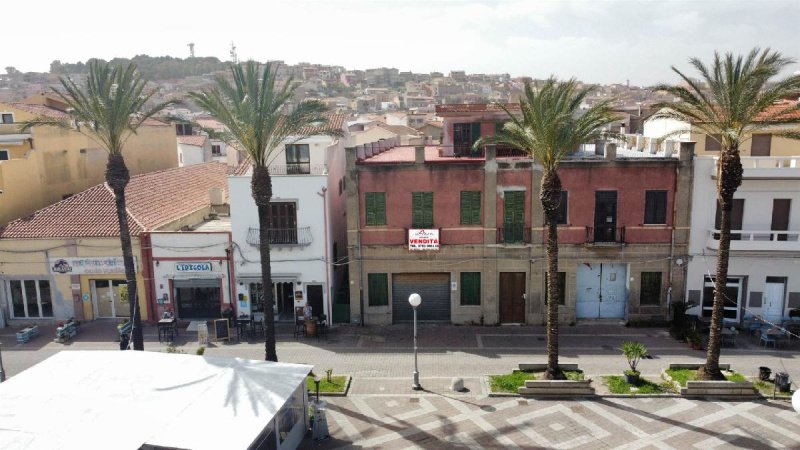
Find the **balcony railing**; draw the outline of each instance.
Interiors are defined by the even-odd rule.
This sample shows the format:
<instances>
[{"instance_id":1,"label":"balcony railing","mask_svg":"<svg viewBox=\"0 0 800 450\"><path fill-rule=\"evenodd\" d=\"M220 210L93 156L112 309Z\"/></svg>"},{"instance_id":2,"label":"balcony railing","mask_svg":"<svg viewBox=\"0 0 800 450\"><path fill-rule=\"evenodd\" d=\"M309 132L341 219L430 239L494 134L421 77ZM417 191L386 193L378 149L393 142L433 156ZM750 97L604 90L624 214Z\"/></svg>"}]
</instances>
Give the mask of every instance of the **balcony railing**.
<instances>
[{"instance_id":1,"label":"balcony railing","mask_svg":"<svg viewBox=\"0 0 800 450\"><path fill-rule=\"evenodd\" d=\"M453 157L466 157L485 158L485 146L478 149L473 149L471 145L465 144L455 144L453 147ZM522 157L531 157L528 153L519 150L504 146L496 146L496 157L499 158Z\"/></svg>"},{"instance_id":2,"label":"balcony railing","mask_svg":"<svg viewBox=\"0 0 800 450\"><path fill-rule=\"evenodd\" d=\"M602 227L598 228L592 227L586 227L585 243L588 245L599 246L612 246L625 244L625 227Z\"/></svg>"},{"instance_id":3,"label":"balcony railing","mask_svg":"<svg viewBox=\"0 0 800 450\"><path fill-rule=\"evenodd\" d=\"M743 169L743 178L759 179L760 178L788 178L793 179L800 178L800 156L771 156L769 157L742 157L741 161ZM717 176L717 167L719 159L715 157L715 163L711 169L711 175L713 179Z\"/></svg>"},{"instance_id":4,"label":"balcony railing","mask_svg":"<svg viewBox=\"0 0 800 450\"><path fill-rule=\"evenodd\" d=\"M748 230L731 230L731 237L730 250L735 251L800 251L800 231ZM716 229L708 229L707 248L715 250L719 250L719 239L720 231Z\"/></svg>"},{"instance_id":5,"label":"balcony railing","mask_svg":"<svg viewBox=\"0 0 800 450\"><path fill-rule=\"evenodd\" d=\"M275 165L273 164L269 166L269 173L274 176L289 175L315 175L322 176L327 175L327 166L323 164L297 163L289 163L291 164L279 165Z\"/></svg>"},{"instance_id":6,"label":"balcony railing","mask_svg":"<svg viewBox=\"0 0 800 450\"><path fill-rule=\"evenodd\" d=\"M522 225L514 225L510 226L497 228L497 242L505 244L529 244L531 241L531 229Z\"/></svg>"},{"instance_id":7,"label":"balcony railing","mask_svg":"<svg viewBox=\"0 0 800 450\"><path fill-rule=\"evenodd\" d=\"M300 227L298 228L274 229L268 229L269 243L272 246L303 246L310 245L312 241L312 236L310 231L310 227ZM247 243L255 247L260 247L260 237L259 228L249 228L246 240Z\"/></svg>"}]
</instances>

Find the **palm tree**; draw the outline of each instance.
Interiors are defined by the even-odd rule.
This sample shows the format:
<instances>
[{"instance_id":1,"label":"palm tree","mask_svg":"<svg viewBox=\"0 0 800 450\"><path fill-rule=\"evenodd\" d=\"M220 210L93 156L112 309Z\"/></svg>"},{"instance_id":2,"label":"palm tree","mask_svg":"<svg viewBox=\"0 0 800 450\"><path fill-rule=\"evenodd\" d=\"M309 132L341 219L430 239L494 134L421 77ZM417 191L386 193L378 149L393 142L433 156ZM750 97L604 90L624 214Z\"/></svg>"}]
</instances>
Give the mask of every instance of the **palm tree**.
<instances>
[{"instance_id":1,"label":"palm tree","mask_svg":"<svg viewBox=\"0 0 800 450\"><path fill-rule=\"evenodd\" d=\"M116 210L119 227L132 326L132 341L134 350L144 350L135 271L130 233L126 211L125 188L131 178L123 156L126 141L149 119L175 102L169 101L151 104L156 90L145 91L147 83L132 63L125 66L112 66L94 59L88 66L88 74L84 86L79 86L69 77L60 78L61 89L54 88L53 92L68 106L68 117L58 118L43 116L23 123L23 129L27 130L34 126L51 126L78 131L103 147L108 153L105 177L107 183L114 193Z\"/></svg>"},{"instance_id":2,"label":"palm tree","mask_svg":"<svg viewBox=\"0 0 800 450\"><path fill-rule=\"evenodd\" d=\"M268 168L270 162L282 149L281 144L290 139L296 141L308 136L313 124L317 130L328 122L324 113L328 110L322 102L315 100L300 101L288 112L288 107L299 84L291 79L279 86L277 82L277 67L268 62L263 68L256 62L249 61L243 65L235 64L230 65L232 82L223 77L218 77L214 88L200 92L191 92L188 96L228 128L230 135L246 153L253 167L251 184L252 194L258 211L262 283L266 325L265 342L265 356L267 361L277 361L275 336L270 255L269 204L272 197L272 183ZM342 130L323 130L315 134L340 135Z\"/></svg>"},{"instance_id":3,"label":"palm tree","mask_svg":"<svg viewBox=\"0 0 800 450\"><path fill-rule=\"evenodd\" d=\"M546 244L547 262L547 349L548 359L546 377L550 379L564 378L558 366L558 248L557 217L561 195L561 183L557 170L564 157L578 149L581 144L600 138L614 135L602 129L616 120L618 116L612 108L613 99L604 100L585 110L580 110L581 104L595 88L589 87L579 89L574 79L559 83L555 78L550 78L536 90L529 81L525 83L524 97L520 99L520 114L513 114L505 105L498 105L508 114L509 120L495 136L480 139L475 145L501 144L526 152L542 166L543 172L540 189L540 197L547 229Z\"/></svg>"},{"instance_id":4,"label":"palm tree","mask_svg":"<svg viewBox=\"0 0 800 450\"><path fill-rule=\"evenodd\" d=\"M712 316L706 363L699 373L702 379L724 379L719 367L721 333L729 259L731 216L734 194L741 184L743 171L739 151L741 144L752 137L753 133L770 126L800 122L800 106L795 102L779 103L780 100L800 95L800 76L791 76L776 82L769 81L793 61L777 52L755 48L745 57L726 53L723 57L717 52L710 68L694 57L689 62L700 74L702 82L692 79L674 67L672 69L688 87L660 85L653 89L666 91L679 100L655 105L660 110L652 117L676 119L688 123L720 142L721 151L717 171L717 195L721 216ZM773 135L800 140L800 132L771 131Z\"/></svg>"}]
</instances>

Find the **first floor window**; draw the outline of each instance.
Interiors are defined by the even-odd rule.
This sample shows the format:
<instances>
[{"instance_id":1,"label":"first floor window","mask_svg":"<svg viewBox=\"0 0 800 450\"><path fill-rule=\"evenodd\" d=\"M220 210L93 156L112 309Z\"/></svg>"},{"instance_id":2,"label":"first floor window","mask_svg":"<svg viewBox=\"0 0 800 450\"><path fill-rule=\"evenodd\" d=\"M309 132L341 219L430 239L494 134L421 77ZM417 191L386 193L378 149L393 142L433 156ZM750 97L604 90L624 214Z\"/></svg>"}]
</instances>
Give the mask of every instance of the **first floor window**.
<instances>
[{"instance_id":1,"label":"first floor window","mask_svg":"<svg viewBox=\"0 0 800 450\"><path fill-rule=\"evenodd\" d=\"M556 224L568 224L568 192L562 190L560 193L560 201L559 206L557 212L557 219Z\"/></svg>"},{"instance_id":2,"label":"first floor window","mask_svg":"<svg viewBox=\"0 0 800 450\"><path fill-rule=\"evenodd\" d=\"M739 307L743 282L743 278L739 277L729 277L726 286L723 291L724 319L734 321L738 321L739 315ZM712 313L715 291L714 280L710 277L705 277L702 301L702 317L711 317Z\"/></svg>"},{"instance_id":3,"label":"first floor window","mask_svg":"<svg viewBox=\"0 0 800 450\"><path fill-rule=\"evenodd\" d=\"M212 155L215 156L221 156L221 145L216 144L212 144Z\"/></svg>"},{"instance_id":4,"label":"first floor window","mask_svg":"<svg viewBox=\"0 0 800 450\"><path fill-rule=\"evenodd\" d=\"M9 280L7 283L7 288L10 294L11 308L14 318L20 318L53 317L53 307L49 281L43 280Z\"/></svg>"},{"instance_id":5,"label":"first floor window","mask_svg":"<svg viewBox=\"0 0 800 450\"><path fill-rule=\"evenodd\" d=\"M667 191L663 190L649 190L645 192L645 211L644 224L667 224Z\"/></svg>"},{"instance_id":6,"label":"first floor window","mask_svg":"<svg viewBox=\"0 0 800 450\"><path fill-rule=\"evenodd\" d=\"M641 272L640 305L659 305L661 297L662 273L660 272Z\"/></svg>"},{"instance_id":7,"label":"first floor window","mask_svg":"<svg viewBox=\"0 0 800 450\"><path fill-rule=\"evenodd\" d=\"M365 192L365 204L366 226L377 226L386 225L386 196L385 192Z\"/></svg>"},{"instance_id":8,"label":"first floor window","mask_svg":"<svg viewBox=\"0 0 800 450\"><path fill-rule=\"evenodd\" d=\"M9 151L4 149L5 150L0 150L0 160L9 160Z\"/></svg>"},{"instance_id":9,"label":"first floor window","mask_svg":"<svg viewBox=\"0 0 800 450\"><path fill-rule=\"evenodd\" d=\"M481 191L461 191L460 206L460 223L463 225L479 225L481 222Z\"/></svg>"},{"instance_id":10,"label":"first floor window","mask_svg":"<svg viewBox=\"0 0 800 450\"><path fill-rule=\"evenodd\" d=\"M461 272L461 306L479 306L481 303L481 272Z\"/></svg>"},{"instance_id":11,"label":"first floor window","mask_svg":"<svg viewBox=\"0 0 800 450\"><path fill-rule=\"evenodd\" d=\"M368 274L368 300L369 306L388 306L388 274L384 273L374 273L372 274Z\"/></svg>"},{"instance_id":12,"label":"first floor window","mask_svg":"<svg viewBox=\"0 0 800 450\"><path fill-rule=\"evenodd\" d=\"M566 272L557 272L558 298L558 305L566 305L566 297L565 293L566 289ZM548 301L548 291L547 282L549 279L549 274L545 272L545 305Z\"/></svg>"},{"instance_id":13,"label":"first floor window","mask_svg":"<svg viewBox=\"0 0 800 450\"><path fill-rule=\"evenodd\" d=\"M12 113L1 113L0 116L0 123L7 124L15 123L14 122L14 118Z\"/></svg>"},{"instance_id":14,"label":"first floor window","mask_svg":"<svg viewBox=\"0 0 800 450\"><path fill-rule=\"evenodd\" d=\"M433 192L412 192L412 228L421 229L433 227Z\"/></svg>"}]
</instances>

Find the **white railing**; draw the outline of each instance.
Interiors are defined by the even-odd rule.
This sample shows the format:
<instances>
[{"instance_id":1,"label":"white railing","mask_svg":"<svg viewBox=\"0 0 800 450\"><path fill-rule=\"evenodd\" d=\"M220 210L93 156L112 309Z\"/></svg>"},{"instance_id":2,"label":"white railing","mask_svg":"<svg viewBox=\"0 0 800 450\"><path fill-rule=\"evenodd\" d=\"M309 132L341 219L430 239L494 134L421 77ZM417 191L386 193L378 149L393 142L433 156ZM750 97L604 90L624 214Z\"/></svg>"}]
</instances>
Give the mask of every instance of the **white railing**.
<instances>
[{"instance_id":1,"label":"white railing","mask_svg":"<svg viewBox=\"0 0 800 450\"><path fill-rule=\"evenodd\" d=\"M731 230L731 245L730 249L734 251L741 250L751 250L800 251L800 231L753 230ZM716 250L719 248L719 235L720 231L716 229L708 229L707 247Z\"/></svg>"},{"instance_id":2,"label":"white railing","mask_svg":"<svg viewBox=\"0 0 800 450\"><path fill-rule=\"evenodd\" d=\"M800 178L800 156L769 156L767 157L741 157L744 178ZM714 157L715 164L711 167L711 175L714 179L717 174L717 168L719 157Z\"/></svg>"},{"instance_id":3,"label":"white railing","mask_svg":"<svg viewBox=\"0 0 800 450\"><path fill-rule=\"evenodd\" d=\"M322 176L327 175L327 166L324 164L295 163L293 164L278 165L272 164L269 167L269 174L275 176L290 175L288 176L305 175Z\"/></svg>"}]
</instances>

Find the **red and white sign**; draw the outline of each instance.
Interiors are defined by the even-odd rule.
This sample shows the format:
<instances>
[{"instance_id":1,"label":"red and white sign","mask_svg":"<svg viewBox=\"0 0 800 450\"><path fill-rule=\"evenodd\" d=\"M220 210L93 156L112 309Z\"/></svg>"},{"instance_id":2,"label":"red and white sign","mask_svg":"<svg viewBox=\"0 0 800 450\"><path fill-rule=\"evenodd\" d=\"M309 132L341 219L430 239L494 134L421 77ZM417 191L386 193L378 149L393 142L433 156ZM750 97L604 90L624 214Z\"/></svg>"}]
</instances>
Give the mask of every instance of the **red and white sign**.
<instances>
[{"instance_id":1,"label":"red and white sign","mask_svg":"<svg viewBox=\"0 0 800 450\"><path fill-rule=\"evenodd\" d=\"M408 249L414 251L437 251L440 249L439 234L439 229L410 229L408 235Z\"/></svg>"}]
</instances>

